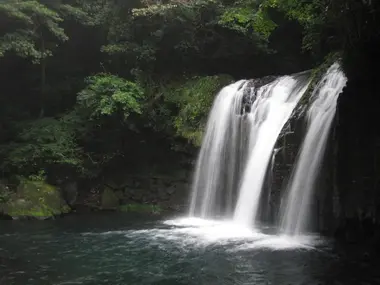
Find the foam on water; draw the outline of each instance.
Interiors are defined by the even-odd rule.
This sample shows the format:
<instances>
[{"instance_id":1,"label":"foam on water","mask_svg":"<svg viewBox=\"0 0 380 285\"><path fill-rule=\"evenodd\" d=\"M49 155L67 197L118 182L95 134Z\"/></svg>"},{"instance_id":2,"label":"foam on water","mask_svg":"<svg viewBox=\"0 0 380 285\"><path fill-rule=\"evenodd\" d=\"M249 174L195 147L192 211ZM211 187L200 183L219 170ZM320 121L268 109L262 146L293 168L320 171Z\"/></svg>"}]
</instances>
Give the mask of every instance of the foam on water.
<instances>
[{"instance_id":1,"label":"foam on water","mask_svg":"<svg viewBox=\"0 0 380 285\"><path fill-rule=\"evenodd\" d=\"M241 250L259 248L264 248L276 250L301 249L314 249L316 245L320 245L323 241L318 235L300 235L296 236L280 235L275 235L267 234L252 228L242 226L235 223L231 220L218 221L214 220L208 220L197 218L181 218L173 220L168 220L162 223L173 226L177 227L171 230L171 234L185 234L184 238L196 238L204 242L234 242L239 241L243 243L233 249Z\"/></svg>"},{"instance_id":2,"label":"foam on water","mask_svg":"<svg viewBox=\"0 0 380 285\"><path fill-rule=\"evenodd\" d=\"M189 234L189 235L198 237L204 240L212 241L216 241L233 239L259 238L265 235L261 233L253 230L251 228L238 225L229 220L220 221L200 219L201 218L181 218L176 220L169 220L164 222L164 224L171 225L179 227L180 232Z\"/></svg>"},{"instance_id":3,"label":"foam on water","mask_svg":"<svg viewBox=\"0 0 380 285\"><path fill-rule=\"evenodd\" d=\"M96 233L82 233L83 236L100 235L106 236L113 235L125 235L126 238L135 240L136 239L161 247L168 242L175 244L179 247L188 249L213 245L228 245L228 251L248 251L256 249L281 250L310 250L315 249L315 245L319 245L324 241L317 236L306 235L300 236L273 235L249 228L235 223L231 220L212 220L197 218L187 218L186 217L163 221L157 226L149 229L131 230L121 230Z\"/></svg>"}]
</instances>

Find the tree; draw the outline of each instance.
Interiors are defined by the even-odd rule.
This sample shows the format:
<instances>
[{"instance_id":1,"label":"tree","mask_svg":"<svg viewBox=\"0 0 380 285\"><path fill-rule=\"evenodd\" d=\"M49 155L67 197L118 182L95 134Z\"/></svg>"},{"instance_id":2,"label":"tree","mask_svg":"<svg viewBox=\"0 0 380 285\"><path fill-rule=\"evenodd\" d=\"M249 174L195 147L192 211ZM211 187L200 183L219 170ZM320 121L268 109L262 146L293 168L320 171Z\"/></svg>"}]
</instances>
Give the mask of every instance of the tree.
<instances>
[{"instance_id":1,"label":"tree","mask_svg":"<svg viewBox=\"0 0 380 285\"><path fill-rule=\"evenodd\" d=\"M34 0L9 0L0 2L0 15L5 16L5 20L0 25L5 28L1 31L2 35L0 39L0 57L5 55L8 52L12 52L21 57L30 59L35 63L40 65L40 117L44 117L44 104L46 93L46 70L48 57L52 56L53 51L59 44L68 40L68 38L62 26L63 18L71 16L81 20L88 21L86 14L78 8L66 4L62 4L61 1L45 1L45 4Z\"/></svg>"},{"instance_id":2,"label":"tree","mask_svg":"<svg viewBox=\"0 0 380 285\"><path fill-rule=\"evenodd\" d=\"M87 87L78 94L78 112L88 120L101 120L101 117L119 115L122 121L126 121L131 113L141 114L141 105L143 97L143 90L137 84L114 75L103 73L87 78Z\"/></svg>"},{"instance_id":3,"label":"tree","mask_svg":"<svg viewBox=\"0 0 380 285\"><path fill-rule=\"evenodd\" d=\"M14 141L0 148L0 154L2 158L1 168L8 173L17 174L35 174L42 170L46 170L55 165L65 165L78 169L82 169L82 155L81 150L77 144L75 134L75 130L72 125L62 119L48 118L43 118L32 121L24 122L18 124L19 131Z\"/></svg>"},{"instance_id":4,"label":"tree","mask_svg":"<svg viewBox=\"0 0 380 285\"><path fill-rule=\"evenodd\" d=\"M245 62L241 58L267 53L267 38L260 33L253 30L249 33L238 29L226 15L226 9L232 8L230 3L225 5L224 1L206 0L195 0L191 1L163 1L157 4L152 1L143 1L139 3L124 5L109 10L112 15L109 29L108 37L109 43L103 47L103 51L109 54L119 64L124 64L126 72L122 75L131 76L146 77L150 76L157 77L184 74L198 73L200 69L204 69L203 73L216 73L222 62L235 56L234 63L238 60ZM118 65L113 68L120 69Z\"/></svg>"},{"instance_id":5,"label":"tree","mask_svg":"<svg viewBox=\"0 0 380 285\"><path fill-rule=\"evenodd\" d=\"M265 0L261 2L260 11L267 11L271 9L276 9L283 12L292 20L298 21L304 28L304 36L303 45L306 50L310 50L316 53L321 53L325 55L330 52L357 48L356 46L360 41L365 40L373 39L379 36L379 31L375 28L380 20L375 15L380 10L380 5L378 1L369 1L365 0L361 1L351 0L316 0L312 1L300 0Z\"/></svg>"}]
</instances>

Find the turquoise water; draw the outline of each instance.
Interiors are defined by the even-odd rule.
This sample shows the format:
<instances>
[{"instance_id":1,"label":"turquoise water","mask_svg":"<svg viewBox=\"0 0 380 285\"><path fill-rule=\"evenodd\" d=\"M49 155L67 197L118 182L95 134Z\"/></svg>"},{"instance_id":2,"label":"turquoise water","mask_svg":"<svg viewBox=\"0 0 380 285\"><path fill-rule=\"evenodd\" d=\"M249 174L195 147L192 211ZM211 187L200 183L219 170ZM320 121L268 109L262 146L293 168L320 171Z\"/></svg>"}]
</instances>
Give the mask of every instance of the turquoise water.
<instances>
[{"instance_id":1,"label":"turquoise water","mask_svg":"<svg viewBox=\"0 0 380 285\"><path fill-rule=\"evenodd\" d=\"M69 217L54 221L30 221L26 222L8 221L0 221L0 285L8 285L83 284L88 285L151 284L162 285L187 284L207 285L228 284L287 285L352 284L380 284L374 273L375 269L358 265L356 261L344 259L333 249L332 244L317 237L307 237L296 240L291 240L238 228L230 224L196 220L163 220L125 215L111 214Z\"/></svg>"}]
</instances>

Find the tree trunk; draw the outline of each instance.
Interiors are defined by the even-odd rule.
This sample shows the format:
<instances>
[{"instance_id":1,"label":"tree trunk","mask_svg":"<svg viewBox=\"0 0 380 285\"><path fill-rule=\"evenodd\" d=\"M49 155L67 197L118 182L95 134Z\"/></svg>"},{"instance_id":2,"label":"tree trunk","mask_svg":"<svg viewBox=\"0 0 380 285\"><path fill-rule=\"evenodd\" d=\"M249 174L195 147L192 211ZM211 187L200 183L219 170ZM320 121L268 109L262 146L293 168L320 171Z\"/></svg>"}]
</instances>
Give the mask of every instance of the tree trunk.
<instances>
[{"instance_id":1,"label":"tree trunk","mask_svg":"<svg viewBox=\"0 0 380 285\"><path fill-rule=\"evenodd\" d=\"M44 102L45 104L46 88L46 56L45 51L46 53L45 46L45 42L42 35L41 36L41 61L40 65L41 69L41 78L40 102L40 112L39 116L40 118L44 117L45 109Z\"/></svg>"}]
</instances>

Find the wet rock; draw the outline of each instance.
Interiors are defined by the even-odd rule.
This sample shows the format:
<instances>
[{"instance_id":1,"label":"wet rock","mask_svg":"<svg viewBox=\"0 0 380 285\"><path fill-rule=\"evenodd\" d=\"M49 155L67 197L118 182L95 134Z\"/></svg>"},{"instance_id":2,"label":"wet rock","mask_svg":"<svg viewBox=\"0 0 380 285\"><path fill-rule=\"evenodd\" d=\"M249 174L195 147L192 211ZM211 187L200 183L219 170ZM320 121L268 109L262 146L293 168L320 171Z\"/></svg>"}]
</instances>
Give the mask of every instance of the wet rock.
<instances>
[{"instance_id":1,"label":"wet rock","mask_svg":"<svg viewBox=\"0 0 380 285\"><path fill-rule=\"evenodd\" d=\"M118 196L111 188L107 187L106 187L103 192L101 198L101 209L108 210L115 210L118 208L120 199Z\"/></svg>"},{"instance_id":2,"label":"wet rock","mask_svg":"<svg viewBox=\"0 0 380 285\"><path fill-rule=\"evenodd\" d=\"M0 220L12 220L12 217L8 215L1 212L0 213Z\"/></svg>"},{"instance_id":3,"label":"wet rock","mask_svg":"<svg viewBox=\"0 0 380 285\"><path fill-rule=\"evenodd\" d=\"M0 208L2 209L3 215L12 217L12 219L38 219L40 220L51 219L55 217L69 212L70 208L63 199L59 190L55 187L43 181L32 181L24 179L17 188L17 192L13 192L6 203L0 204Z\"/></svg>"},{"instance_id":4,"label":"wet rock","mask_svg":"<svg viewBox=\"0 0 380 285\"><path fill-rule=\"evenodd\" d=\"M257 94L257 90L265 85L266 85L273 81L278 77L275 76L266 76L266 77L255 79L249 80L245 87L244 88L243 92L242 105L242 109L241 114L245 114L250 112L251 111L251 107L255 100L256 100Z\"/></svg>"},{"instance_id":5,"label":"wet rock","mask_svg":"<svg viewBox=\"0 0 380 285\"><path fill-rule=\"evenodd\" d=\"M66 183L61 186L62 191L62 195L64 199L69 206L73 206L76 203L78 195L78 186L76 181L71 181Z\"/></svg>"},{"instance_id":6,"label":"wet rock","mask_svg":"<svg viewBox=\"0 0 380 285\"><path fill-rule=\"evenodd\" d=\"M168 195L167 194L166 190L164 188L160 188L162 189L159 189L158 194L158 198L161 200L166 200Z\"/></svg>"},{"instance_id":7,"label":"wet rock","mask_svg":"<svg viewBox=\"0 0 380 285\"><path fill-rule=\"evenodd\" d=\"M166 194L167 193L170 195L174 194L176 191L176 186L174 185L170 187L166 190Z\"/></svg>"}]
</instances>

